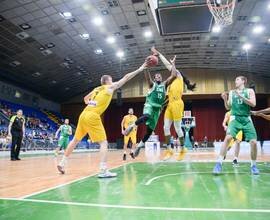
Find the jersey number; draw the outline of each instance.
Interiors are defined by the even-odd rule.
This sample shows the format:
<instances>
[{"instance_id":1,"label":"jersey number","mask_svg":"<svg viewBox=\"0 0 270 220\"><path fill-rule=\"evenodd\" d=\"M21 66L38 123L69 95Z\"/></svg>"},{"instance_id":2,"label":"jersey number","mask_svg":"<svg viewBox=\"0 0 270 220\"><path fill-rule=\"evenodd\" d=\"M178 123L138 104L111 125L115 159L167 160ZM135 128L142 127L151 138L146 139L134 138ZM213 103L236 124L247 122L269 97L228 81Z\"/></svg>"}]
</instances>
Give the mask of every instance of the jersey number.
<instances>
[{"instance_id":1,"label":"jersey number","mask_svg":"<svg viewBox=\"0 0 270 220\"><path fill-rule=\"evenodd\" d=\"M237 103L240 105L243 104L243 100L241 99L237 99Z\"/></svg>"},{"instance_id":2,"label":"jersey number","mask_svg":"<svg viewBox=\"0 0 270 220\"><path fill-rule=\"evenodd\" d=\"M162 99L163 97L164 96L160 93L158 93L158 99Z\"/></svg>"}]
</instances>

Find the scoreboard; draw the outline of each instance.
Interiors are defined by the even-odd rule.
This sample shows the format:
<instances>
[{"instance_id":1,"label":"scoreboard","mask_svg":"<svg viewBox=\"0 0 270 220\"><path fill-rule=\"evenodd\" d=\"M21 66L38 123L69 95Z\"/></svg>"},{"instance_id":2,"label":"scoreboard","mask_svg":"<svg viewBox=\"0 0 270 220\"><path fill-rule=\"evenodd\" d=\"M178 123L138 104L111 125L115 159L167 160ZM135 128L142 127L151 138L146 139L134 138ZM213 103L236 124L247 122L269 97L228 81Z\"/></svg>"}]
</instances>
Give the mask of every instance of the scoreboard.
<instances>
[{"instance_id":1,"label":"scoreboard","mask_svg":"<svg viewBox=\"0 0 270 220\"><path fill-rule=\"evenodd\" d=\"M193 5L206 4L206 0L157 0L158 2L158 6L159 8L164 7L171 7L187 5Z\"/></svg>"}]
</instances>

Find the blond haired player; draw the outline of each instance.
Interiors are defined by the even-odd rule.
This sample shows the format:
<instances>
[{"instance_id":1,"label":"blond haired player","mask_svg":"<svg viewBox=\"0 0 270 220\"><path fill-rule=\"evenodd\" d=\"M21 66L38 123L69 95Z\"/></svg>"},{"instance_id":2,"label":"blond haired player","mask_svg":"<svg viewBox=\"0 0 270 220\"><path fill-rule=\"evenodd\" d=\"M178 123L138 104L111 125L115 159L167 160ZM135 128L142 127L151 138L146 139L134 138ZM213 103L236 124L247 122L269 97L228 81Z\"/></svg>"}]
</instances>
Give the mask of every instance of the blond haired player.
<instances>
[{"instance_id":1,"label":"blond haired player","mask_svg":"<svg viewBox=\"0 0 270 220\"><path fill-rule=\"evenodd\" d=\"M73 150L86 134L88 134L92 141L99 143L100 147L100 172L98 177L103 178L114 177L118 175L109 171L107 167L107 158L108 144L105 130L102 123L101 117L100 117L110 104L114 91L121 87L127 82L145 69L149 61L145 61L145 63L139 68L133 72L126 74L123 78L116 82L112 82L112 77L109 75L103 75L101 78L101 86L96 88L84 97L84 101L87 106L80 115L75 134L73 140L69 143L67 148L62 159L57 167L59 171L63 174L65 173L65 165L68 157L69 157Z\"/></svg>"},{"instance_id":2,"label":"blond haired player","mask_svg":"<svg viewBox=\"0 0 270 220\"><path fill-rule=\"evenodd\" d=\"M121 127L122 133L124 136L124 147L123 160L126 160L127 147L129 140L130 140L132 144L132 148L130 154L130 155L133 159L135 158L134 155L133 149L135 148L137 140L136 141L137 132L137 128L133 129L128 136L125 136L124 134L126 129L131 125L137 120L137 118L134 114L134 110L131 108L129 108L128 113L127 115L123 117L123 119L121 123Z\"/></svg>"},{"instance_id":3,"label":"blond haired player","mask_svg":"<svg viewBox=\"0 0 270 220\"><path fill-rule=\"evenodd\" d=\"M178 157L177 155L177 160L182 160L186 151L184 147L184 135L181 127L181 123L183 115L184 109L184 103L182 99L184 88L184 83L186 84L188 89L192 91L196 88L196 84L191 84L190 82L180 71L176 70L176 77L173 82L169 85L167 89L168 101L167 107L164 116L164 130L165 140L167 148L164 159L165 161L173 156L173 151L170 142L171 134L170 130L172 123L174 123L174 127L180 142L181 148L181 152L180 150ZM172 65L162 54L153 47L151 49L154 54L159 55L159 57L167 69L171 72Z\"/></svg>"},{"instance_id":4,"label":"blond haired player","mask_svg":"<svg viewBox=\"0 0 270 220\"><path fill-rule=\"evenodd\" d=\"M229 143L227 151L229 151L232 146L235 145L235 149L233 162L233 166L238 166L238 158L240 150L240 143L242 142L243 136L243 132L242 130L237 133L235 140L233 138ZM230 122L231 112L232 111L227 111L224 117L224 119L222 125L225 131L227 131L228 126ZM226 154L224 158L225 160L226 156Z\"/></svg>"}]
</instances>

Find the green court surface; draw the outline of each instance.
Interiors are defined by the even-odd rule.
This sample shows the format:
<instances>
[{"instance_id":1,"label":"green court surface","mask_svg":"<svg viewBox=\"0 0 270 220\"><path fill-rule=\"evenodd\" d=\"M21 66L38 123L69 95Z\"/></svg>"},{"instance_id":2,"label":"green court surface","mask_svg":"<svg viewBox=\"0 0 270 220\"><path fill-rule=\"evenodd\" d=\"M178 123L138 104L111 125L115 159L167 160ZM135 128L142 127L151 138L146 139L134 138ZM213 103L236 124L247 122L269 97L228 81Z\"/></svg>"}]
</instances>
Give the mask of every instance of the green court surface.
<instances>
[{"instance_id":1,"label":"green court surface","mask_svg":"<svg viewBox=\"0 0 270 220\"><path fill-rule=\"evenodd\" d=\"M174 219L195 220L228 219L232 220L237 219L250 219L254 220L261 219L268 219L270 214L270 168L261 162L259 166L261 173L258 177L250 175L249 167L249 163L243 163L237 168L233 168L230 163L225 163L223 167L223 174L219 176L212 176L213 163L158 163L154 164L142 163L130 163L115 169L118 173L118 177L113 179L99 179L95 176L90 177L41 193L22 199L0 199L0 220L25 219L34 220L91 219L152 219Z\"/></svg>"}]
</instances>

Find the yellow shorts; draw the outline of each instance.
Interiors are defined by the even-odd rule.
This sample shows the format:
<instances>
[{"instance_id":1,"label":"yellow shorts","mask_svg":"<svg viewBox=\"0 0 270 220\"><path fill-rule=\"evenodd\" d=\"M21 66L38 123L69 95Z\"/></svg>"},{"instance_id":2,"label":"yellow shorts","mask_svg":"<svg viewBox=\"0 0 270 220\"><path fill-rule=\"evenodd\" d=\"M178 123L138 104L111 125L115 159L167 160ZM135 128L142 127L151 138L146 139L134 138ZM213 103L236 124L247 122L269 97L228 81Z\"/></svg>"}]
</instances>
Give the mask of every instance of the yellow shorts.
<instances>
[{"instance_id":1,"label":"yellow shorts","mask_svg":"<svg viewBox=\"0 0 270 220\"><path fill-rule=\"evenodd\" d=\"M78 140L80 140L87 134L88 134L92 142L101 142L107 140L107 139L104 127L101 120L100 115L88 110L84 110L81 114L79 118L79 119L75 134L75 138Z\"/></svg>"},{"instance_id":2,"label":"yellow shorts","mask_svg":"<svg viewBox=\"0 0 270 220\"><path fill-rule=\"evenodd\" d=\"M165 112L164 119L168 119L172 121L177 121L182 119L184 110L184 104L182 100L176 100L178 101L169 102Z\"/></svg>"},{"instance_id":3,"label":"yellow shorts","mask_svg":"<svg viewBox=\"0 0 270 220\"><path fill-rule=\"evenodd\" d=\"M241 142L243 138L243 132L241 131L239 131L236 136L236 139L235 141L234 139L230 140L232 141L230 142L228 147L232 147L232 146L235 142L237 140L237 141Z\"/></svg>"},{"instance_id":4,"label":"yellow shorts","mask_svg":"<svg viewBox=\"0 0 270 220\"><path fill-rule=\"evenodd\" d=\"M124 144L128 144L128 143L130 139L132 144L136 144L137 143L136 136L137 135L136 132L133 132L127 136L124 136Z\"/></svg>"}]
</instances>

